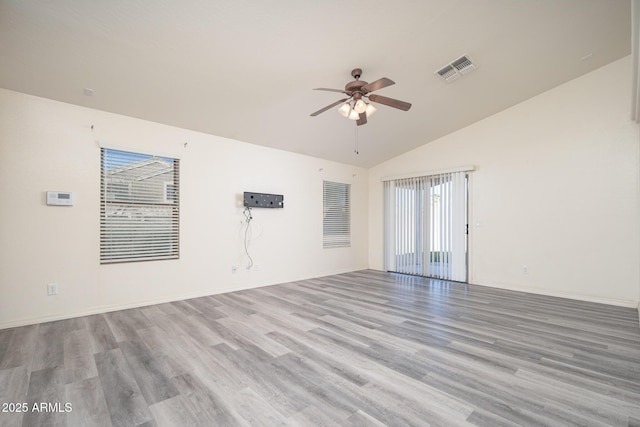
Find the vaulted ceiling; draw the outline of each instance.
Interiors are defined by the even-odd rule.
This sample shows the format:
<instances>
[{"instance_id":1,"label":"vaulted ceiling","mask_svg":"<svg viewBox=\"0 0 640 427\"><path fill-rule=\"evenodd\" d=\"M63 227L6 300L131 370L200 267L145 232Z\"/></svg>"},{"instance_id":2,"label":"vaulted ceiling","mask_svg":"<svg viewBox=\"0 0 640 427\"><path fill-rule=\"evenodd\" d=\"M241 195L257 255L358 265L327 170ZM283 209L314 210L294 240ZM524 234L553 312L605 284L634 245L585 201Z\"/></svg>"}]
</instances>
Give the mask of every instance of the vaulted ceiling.
<instances>
[{"instance_id":1,"label":"vaulted ceiling","mask_svg":"<svg viewBox=\"0 0 640 427\"><path fill-rule=\"evenodd\" d=\"M630 0L426 0L366 1L338 0L211 0L64 0L1 0L0 5L0 87L70 103L341 162L368 167L429 142L631 53ZM352 78L349 72L356 67L363 68L362 79L370 82L385 76L397 83L375 93L410 102L413 108L406 112L380 105L367 124L357 127L332 109L312 118L309 114L344 97L339 93L312 91L318 87L342 89ZM433 72L466 53L478 68L449 84ZM92 96L85 95L85 87L94 91ZM353 152L357 138L360 154Z\"/></svg>"}]
</instances>

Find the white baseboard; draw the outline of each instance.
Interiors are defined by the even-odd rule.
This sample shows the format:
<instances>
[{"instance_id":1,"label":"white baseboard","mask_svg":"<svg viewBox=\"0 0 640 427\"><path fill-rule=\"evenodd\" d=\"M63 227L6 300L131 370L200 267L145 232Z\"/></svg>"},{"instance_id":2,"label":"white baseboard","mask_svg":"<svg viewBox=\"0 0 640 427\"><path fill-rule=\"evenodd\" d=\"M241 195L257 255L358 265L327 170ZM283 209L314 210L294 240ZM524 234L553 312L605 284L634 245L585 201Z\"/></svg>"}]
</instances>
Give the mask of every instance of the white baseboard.
<instances>
[{"instance_id":1,"label":"white baseboard","mask_svg":"<svg viewBox=\"0 0 640 427\"><path fill-rule=\"evenodd\" d=\"M520 292L541 295L564 298L582 301L598 303L617 306L633 308L637 307L640 315L640 301L636 300L623 300L619 299L602 297L590 295L565 292L559 292L546 289L527 287L515 286L506 284L484 283L475 282L477 283L468 283L471 285L483 286ZM372 270L384 272L385 271L374 268L368 268Z\"/></svg>"},{"instance_id":2,"label":"white baseboard","mask_svg":"<svg viewBox=\"0 0 640 427\"><path fill-rule=\"evenodd\" d=\"M263 286L250 286L241 288L225 289L200 293L190 294L185 294L153 299L125 303L112 305L96 306L81 310L67 313L39 316L33 316L2 322L0 322L0 330L10 328L30 325L68 319L129 309L184 300L206 296L220 294L234 291L238 291Z\"/></svg>"},{"instance_id":3,"label":"white baseboard","mask_svg":"<svg viewBox=\"0 0 640 427\"><path fill-rule=\"evenodd\" d=\"M231 287L206 291L197 293L173 295L159 298L136 301L117 304L91 307L73 312L32 316L0 322L0 330L5 329L67 319L116 311L172 302L186 300L205 296L214 295L270 286L282 283L286 283L338 274L341 274L366 269L366 266L361 268L322 272L312 276L295 278L290 280L269 282L238 287Z\"/></svg>"},{"instance_id":4,"label":"white baseboard","mask_svg":"<svg viewBox=\"0 0 640 427\"><path fill-rule=\"evenodd\" d=\"M626 300L589 295L566 292L560 292L547 289L504 285L500 284L494 284L476 283L472 285L484 286L526 293L571 299L581 301L597 303L625 307L634 308L638 306L639 301L633 300Z\"/></svg>"},{"instance_id":5,"label":"white baseboard","mask_svg":"<svg viewBox=\"0 0 640 427\"><path fill-rule=\"evenodd\" d=\"M33 316L0 322L0 330L10 328L67 319L116 311L184 300L211 295L215 295L275 285L281 283L286 283L368 269L382 271L371 268L361 267L362 268L329 271L310 276L301 277L285 281L280 281L257 284L240 287L226 288L197 293L176 295L159 298L112 305L97 306L73 312L39 316ZM640 328L640 301L614 299L562 292L557 292L535 288L526 288L502 285L476 283L471 285L485 286L519 292L550 296L618 306L634 308L638 309Z\"/></svg>"}]
</instances>

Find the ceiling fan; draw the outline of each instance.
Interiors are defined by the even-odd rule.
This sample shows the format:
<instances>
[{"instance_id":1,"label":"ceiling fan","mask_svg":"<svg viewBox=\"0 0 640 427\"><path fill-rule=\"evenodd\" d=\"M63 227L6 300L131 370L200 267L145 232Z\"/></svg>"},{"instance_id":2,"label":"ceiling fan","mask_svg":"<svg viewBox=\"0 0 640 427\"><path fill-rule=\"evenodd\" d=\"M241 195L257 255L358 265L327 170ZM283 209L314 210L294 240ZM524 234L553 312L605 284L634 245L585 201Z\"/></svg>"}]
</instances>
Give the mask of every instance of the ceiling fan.
<instances>
[{"instance_id":1,"label":"ceiling fan","mask_svg":"<svg viewBox=\"0 0 640 427\"><path fill-rule=\"evenodd\" d=\"M367 123L367 117L374 113L377 109L367 101L375 102L405 111L407 111L411 108L411 104L406 102L371 93L377 90L393 85L395 82L385 77L370 83L360 80L362 73L362 69L356 68L350 73L355 80L346 84L344 90L325 88L315 88L314 90L337 92L346 94L348 97L335 102L311 114L314 117L342 103L338 110L340 114L352 120L355 120L358 126L363 125Z\"/></svg>"}]
</instances>

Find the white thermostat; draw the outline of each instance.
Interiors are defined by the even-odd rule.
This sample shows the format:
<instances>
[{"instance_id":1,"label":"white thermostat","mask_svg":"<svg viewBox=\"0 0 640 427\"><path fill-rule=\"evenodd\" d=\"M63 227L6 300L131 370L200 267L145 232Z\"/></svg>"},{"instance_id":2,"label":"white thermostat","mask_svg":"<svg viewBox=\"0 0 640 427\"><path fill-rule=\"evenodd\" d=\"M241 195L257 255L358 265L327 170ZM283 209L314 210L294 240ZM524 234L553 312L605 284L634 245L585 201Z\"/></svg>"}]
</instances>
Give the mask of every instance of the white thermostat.
<instances>
[{"instance_id":1,"label":"white thermostat","mask_svg":"<svg viewBox=\"0 0 640 427\"><path fill-rule=\"evenodd\" d=\"M74 201L73 193L69 192L55 191L47 191L47 205L52 206L73 206L73 199Z\"/></svg>"}]
</instances>

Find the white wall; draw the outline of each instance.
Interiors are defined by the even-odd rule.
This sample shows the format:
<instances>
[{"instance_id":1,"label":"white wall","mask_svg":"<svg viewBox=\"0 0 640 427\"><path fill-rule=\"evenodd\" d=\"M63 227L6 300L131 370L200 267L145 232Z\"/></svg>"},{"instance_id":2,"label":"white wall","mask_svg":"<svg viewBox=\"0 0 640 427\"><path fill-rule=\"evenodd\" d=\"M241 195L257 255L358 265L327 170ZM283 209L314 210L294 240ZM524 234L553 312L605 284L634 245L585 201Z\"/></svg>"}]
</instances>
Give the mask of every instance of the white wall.
<instances>
[{"instance_id":1,"label":"white wall","mask_svg":"<svg viewBox=\"0 0 640 427\"><path fill-rule=\"evenodd\" d=\"M0 89L0 234L0 328L194 296L211 294L365 268L382 269L382 176L441 169L470 164L477 166L471 181L471 253L470 278L473 283L637 307L640 300L639 126L629 120L630 60L625 58L466 128L368 170L21 94ZM99 261L99 150L97 141L134 150L181 156L181 260L100 266ZM352 183L352 249L322 250L322 179ZM254 210L254 237L249 247L259 271L247 272L244 268L240 196L243 191L285 194L284 210ZM77 203L71 208L45 206L44 192L48 190L73 190ZM60 295L46 297L46 283L59 283ZM530 273L521 273L526 264ZM482 220L483 227L472 226Z\"/></svg>"},{"instance_id":2,"label":"white wall","mask_svg":"<svg viewBox=\"0 0 640 427\"><path fill-rule=\"evenodd\" d=\"M478 168L470 174L470 283L636 307L640 301L639 172L639 126L630 120L630 58L627 57L479 122L377 166L369 170L370 267L382 270L382 192L381 177L416 172L443 169L472 164ZM522 272L526 264L528 275Z\"/></svg>"},{"instance_id":3,"label":"white wall","mask_svg":"<svg viewBox=\"0 0 640 427\"><path fill-rule=\"evenodd\" d=\"M0 195L0 328L182 298L211 294L367 268L368 213L368 170L67 104L0 89ZM99 265L99 212L100 154L98 141L134 151L174 155L181 157L181 258L177 260L110 265ZM352 183L352 248L322 250L322 179ZM244 256L241 194L245 191L285 194L285 209L254 209L250 250L258 271L246 272L247 260ZM74 207L50 207L45 204L46 190L73 191L76 199ZM60 294L56 296L46 296L46 283L59 283ZM232 266L238 266L238 273L232 274Z\"/></svg>"}]
</instances>

